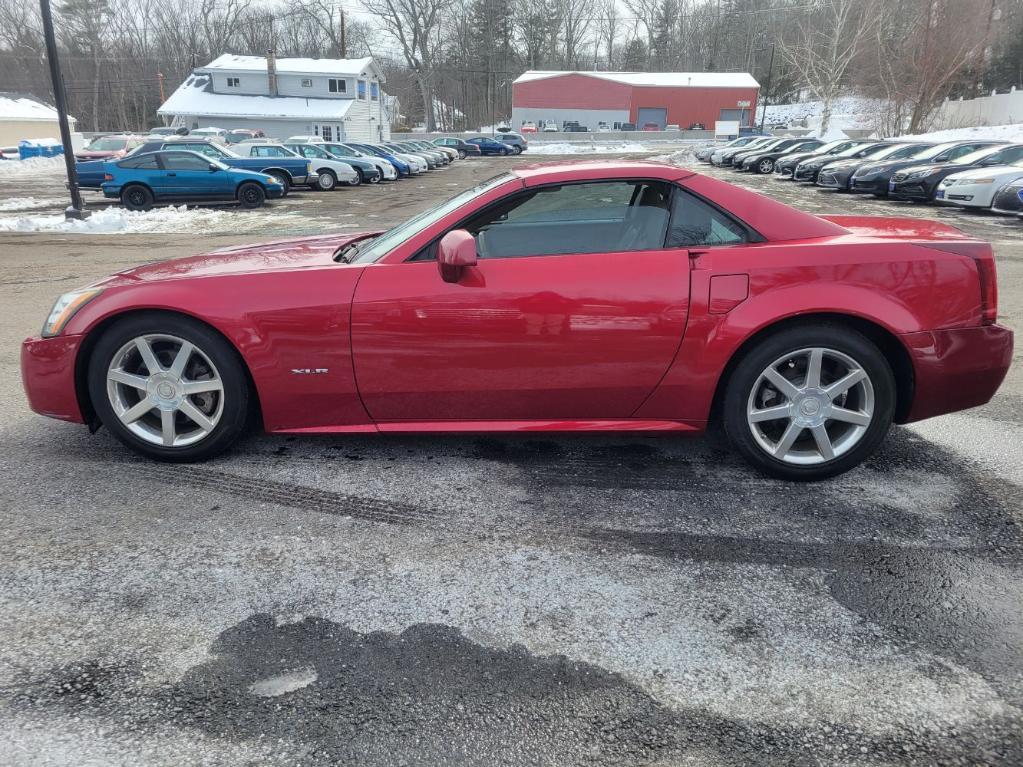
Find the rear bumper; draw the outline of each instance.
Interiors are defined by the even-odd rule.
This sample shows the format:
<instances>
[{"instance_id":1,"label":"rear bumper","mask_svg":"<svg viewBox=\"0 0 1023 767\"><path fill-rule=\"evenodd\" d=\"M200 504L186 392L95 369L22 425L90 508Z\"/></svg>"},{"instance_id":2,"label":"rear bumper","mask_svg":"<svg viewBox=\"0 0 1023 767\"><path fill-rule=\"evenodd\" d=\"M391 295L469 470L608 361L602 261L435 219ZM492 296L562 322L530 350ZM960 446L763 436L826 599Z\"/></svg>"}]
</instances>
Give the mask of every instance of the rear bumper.
<instances>
[{"instance_id":1,"label":"rear bumper","mask_svg":"<svg viewBox=\"0 0 1023 767\"><path fill-rule=\"evenodd\" d=\"M998 325L914 333L903 335L902 339L910 353L915 374L915 391L912 406L904 421L911 422L983 405L993 397L1001 384L1011 364L1013 348L1013 331Z\"/></svg>"},{"instance_id":2,"label":"rear bumper","mask_svg":"<svg viewBox=\"0 0 1023 767\"><path fill-rule=\"evenodd\" d=\"M35 337L24 340L21 350L21 371L23 384L30 407L35 413L62 420L83 424L84 420L78 400L75 382L75 364L83 336L59 336L47 339Z\"/></svg>"}]
</instances>

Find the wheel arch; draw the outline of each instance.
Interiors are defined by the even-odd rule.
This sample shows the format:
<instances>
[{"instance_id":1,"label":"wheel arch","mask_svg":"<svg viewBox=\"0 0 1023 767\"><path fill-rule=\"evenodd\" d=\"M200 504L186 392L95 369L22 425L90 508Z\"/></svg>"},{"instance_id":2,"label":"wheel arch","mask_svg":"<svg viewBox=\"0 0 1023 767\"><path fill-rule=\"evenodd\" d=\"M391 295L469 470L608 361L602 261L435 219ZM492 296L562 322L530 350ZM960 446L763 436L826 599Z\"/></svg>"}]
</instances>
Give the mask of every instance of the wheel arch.
<instances>
[{"instance_id":1,"label":"wheel arch","mask_svg":"<svg viewBox=\"0 0 1023 767\"><path fill-rule=\"evenodd\" d=\"M246 360L231 337L219 328L202 318L186 311L154 308L130 308L106 316L87 330L79 349L75 362L74 379L76 396L80 410L86 423L94 430L99 426L97 415L89 394L88 377L88 370L92 355L99 340L105 331L118 322L127 318L146 315L169 316L184 318L202 325L220 336L235 353L245 375L249 390L252 406L251 415L262 421L263 413L258 391L252 373Z\"/></svg>"},{"instance_id":2,"label":"wheel arch","mask_svg":"<svg viewBox=\"0 0 1023 767\"><path fill-rule=\"evenodd\" d=\"M870 340L879 348L891 367L896 383L896 403L894 419L896 423L904 423L912 406L915 389L915 378L913 365L908 350L895 334L880 324L859 316L833 312L817 312L788 317L760 328L745 339L732 354L717 381L711 407L710 421L720 423L722 401L727 384L734 370L746 355L763 339L778 332L796 327L817 326L824 324L843 327L859 332Z\"/></svg>"},{"instance_id":3,"label":"wheel arch","mask_svg":"<svg viewBox=\"0 0 1023 767\"><path fill-rule=\"evenodd\" d=\"M290 184L294 184L294 177L287 169L278 167L271 166L266 168L261 172L268 174L275 173L279 173L284 175L288 180Z\"/></svg>"}]
</instances>

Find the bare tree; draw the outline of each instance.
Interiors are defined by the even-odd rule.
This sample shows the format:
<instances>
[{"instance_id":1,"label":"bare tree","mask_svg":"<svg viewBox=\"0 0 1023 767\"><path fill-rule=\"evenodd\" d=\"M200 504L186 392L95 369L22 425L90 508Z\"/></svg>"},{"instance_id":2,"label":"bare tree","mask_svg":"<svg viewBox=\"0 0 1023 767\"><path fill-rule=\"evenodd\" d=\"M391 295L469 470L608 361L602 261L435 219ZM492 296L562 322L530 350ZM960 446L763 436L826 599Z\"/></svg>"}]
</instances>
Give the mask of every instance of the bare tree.
<instances>
[{"instance_id":1,"label":"bare tree","mask_svg":"<svg viewBox=\"0 0 1023 767\"><path fill-rule=\"evenodd\" d=\"M580 53L593 22L594 0L558 0L562 23L561 33L564 43L564 63L568 69L578 69Z\"/></svg>"},{"instance_id":2,"label":"bare tree","mask_svg":"<svg viewBox=\"0 0 1023 767\"><path fill-rule=\"evenodd\" d=\"M423 105L424 121L428 131L435 130L434 70L441 46L440 27L446 11L451 6L452 0L364 0L363 5L370 11L379 15L384 23L386 33L394 37L400 46L407 65L417 81Z\"/></svg>"},{"instance_id":3,"label":"bare tree","mask_svg":"<svg viewBox=\"0 0 1023 767\"><path fill-rule=\"evenodd\" d=\"M822 102L821 133L825 134L829 127L833 102L842 89L846 72L873 34L879 0L817 0L811 13L797 17L791 26L791 37L779 37L777 43L779 52L787 63L798 72L800 78L815 97Z\"/></svg>"},{"instance_id":4,"label":"bare tree","mask_svg":"<svg viewBox=\"0 0 1023 767\"><path fill-rule=\"evenodd\" d=\"M606 65L608 70L614 70L614 51L620 30L620 19L616 0L599 0L598 15L598 38L600 43L604 45L606 52Z\"/></svg>"}]
</instances>

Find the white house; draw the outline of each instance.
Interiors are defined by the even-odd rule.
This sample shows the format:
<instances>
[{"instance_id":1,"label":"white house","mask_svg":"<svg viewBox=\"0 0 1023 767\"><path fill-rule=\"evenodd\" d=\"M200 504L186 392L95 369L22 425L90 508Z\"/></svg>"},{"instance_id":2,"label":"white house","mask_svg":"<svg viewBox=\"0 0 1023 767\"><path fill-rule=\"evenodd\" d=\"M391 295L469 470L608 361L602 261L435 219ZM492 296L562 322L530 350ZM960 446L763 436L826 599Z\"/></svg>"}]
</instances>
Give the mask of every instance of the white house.
<instances>
[{"instance_id":1,"label":"white house","mask_svg":"<svg viewBox=\"0 0 1023 767\"><path fill-rule=\"evenodd\" d=\"M59 140L60 134L57 112L55 108L30 95L4 92L0 92L0 145L16 145L20 140L29 139L55 138ZM75 118L69 117L70 129L75 131Z\"/></svg>"},{"instance_id":2,"label":"white house","mask_svg":"<svg viewBox=\"0 0 1023 767\"><path fill-rule=\"evenodd\" d=\"M158 113L167 124L196 128L205 127L262 129L268 137L284 138L294 135L319 135L328 140L382 141L390 139L390 122L384 103L386 96L381 89L385 79L372 58L349 59L279 58L223 54L204 67L195 69L159 109Z\"/></svg>"}]
</instances>

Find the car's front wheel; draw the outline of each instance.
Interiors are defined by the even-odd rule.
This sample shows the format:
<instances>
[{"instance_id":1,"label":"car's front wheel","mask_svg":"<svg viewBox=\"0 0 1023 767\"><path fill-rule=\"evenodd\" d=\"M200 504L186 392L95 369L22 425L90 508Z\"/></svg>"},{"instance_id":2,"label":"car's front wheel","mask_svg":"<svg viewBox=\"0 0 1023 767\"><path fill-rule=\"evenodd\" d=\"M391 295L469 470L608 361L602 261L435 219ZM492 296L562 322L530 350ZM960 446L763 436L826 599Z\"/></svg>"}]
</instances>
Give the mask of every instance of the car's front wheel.
<instances>
[{"instance_id":1,"label":"car's front wheel","mask_svg":"<svg viewBox=\"0 0 1023 767\"><path fill-rule=\"evenodd\" d=\"M895 405L895 381L890 365L875 344L858 332L833 324L790 328L769 336L738 363L727 382L723 404L724 428L730 442L751 464L769 475L785 479L809 481L823 479L848 471L870 456L882 442L891 424Z\"/></svg>"},{"instance_id":2,"label":"car's front wheel","mask_svg":"<svg viewBox=\"0 0 1023 767\"><path fill-rule=\"evenodd\" d=\"M89 360L88 381L90 400L101 422L121 441L139 453L164 461L186 462L206 459L226 450L244 430L249 410L249 389L241 360L229 343L209 327L189 318L155 312L128 317L116 322L102 334Z\"/></svg>"},{"instance_id":3,"label":"car's front wheel","mask_svg":"<svg viewBox=\"0 0 1023 767\"><path fill-rule=\"evenodd\" d=\"M152 209L154 202L154 197L152 192L148 188L138 184L132 184L125 187L122 191L120 196L122 205L129 210L136 211L146 211Z\"/></svg>"},{"instance_id":4,"label":"car's front wheel","mask_svg":"<svg viewBox=\"0 0 1023 767\"><path fill-rule=\"evenodd\" d=\"M461 150L458 150L458 155L459 159L465 159L467 156L467 152L464 150L459 149Z\"/></svg>"},{"instance_id":5,"label":"car's front wheel","mask_svg":"<svg viewBox=\"0 0 1023 767\"><path fill-rule=\"evenodd\" d=\"M261 185L255 182L245 182L239 186L237 193L237 197L239 204L242 208L251 209L262 207L265 203L266 197L265 191Z\"/></svg>"},{"instance_id":6,"label":"car's front wheel","mask_svg":"<svg viewBox=\"0 0 1023 767\"><path fill-rule=\"evenodd\" d=\"M758 172L762 174L768 174L773 172L774 166L774 160L767 158L760 160L757 166Z\"/></svg>"}]
</instances>

